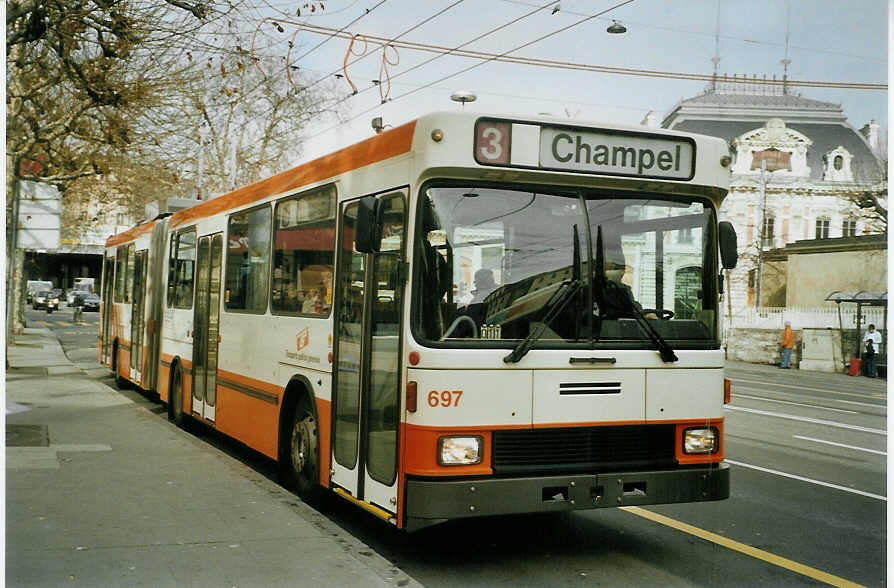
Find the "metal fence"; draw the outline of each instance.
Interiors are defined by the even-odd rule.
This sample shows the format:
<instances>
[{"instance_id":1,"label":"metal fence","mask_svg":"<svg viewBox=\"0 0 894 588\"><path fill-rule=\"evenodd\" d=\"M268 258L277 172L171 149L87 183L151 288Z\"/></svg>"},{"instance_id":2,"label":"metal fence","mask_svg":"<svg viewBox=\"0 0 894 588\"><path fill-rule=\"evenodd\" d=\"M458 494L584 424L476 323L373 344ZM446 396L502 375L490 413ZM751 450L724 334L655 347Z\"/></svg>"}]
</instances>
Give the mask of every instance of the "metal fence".
<instances>
[{"instance_id":1,"label":"metal fence","mask_svg":"<svg viewBox=\"0 0 894 588\"><path fill-rule=\"evenodd\" d=\"M786 321L790 322L793 329L814 328L832 328L857 329L857 312L856 305L841 306L839 324L839 310L835 307L809 308L787 308L783 307L745 308L730 315L724 315L725 328L782 329ZM863 307L861 311L860 328L864 331L868 324L874 324L880 330L884 330L885 307Z\"/></svg>"}]
</instances>

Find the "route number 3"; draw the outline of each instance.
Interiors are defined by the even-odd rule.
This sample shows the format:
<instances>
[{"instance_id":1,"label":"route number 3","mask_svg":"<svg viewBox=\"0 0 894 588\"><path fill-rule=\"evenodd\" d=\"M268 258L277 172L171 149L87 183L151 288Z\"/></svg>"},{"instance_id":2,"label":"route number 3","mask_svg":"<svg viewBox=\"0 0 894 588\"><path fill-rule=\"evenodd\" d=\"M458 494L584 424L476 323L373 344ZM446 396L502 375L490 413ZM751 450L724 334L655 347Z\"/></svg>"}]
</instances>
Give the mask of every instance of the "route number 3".
<instances>
[{"instance_id":1,"label":"route number 3","mask_svg":"<svg viewBox=\"0 0 894 588\"><path fill-rule=\"evenodd\" d=\"M476 135L476 159L479 163L492 164L509 164L510 127L509 123L489 121L481 121L477 124Z\"/></svg>"},{"instance_id":2,"label":"route number 3","mask_svg":"<svg viewBox=\"0 0 894 588\"><path fill-rule=\"evenodd\" d=\"M456 390L450 391L446 390L442 391L431 390L428 394L428 404L432 407L436 407L440 406L445 407L457 407L463 392L462 390Z\"/></svg>"}]
</instances>

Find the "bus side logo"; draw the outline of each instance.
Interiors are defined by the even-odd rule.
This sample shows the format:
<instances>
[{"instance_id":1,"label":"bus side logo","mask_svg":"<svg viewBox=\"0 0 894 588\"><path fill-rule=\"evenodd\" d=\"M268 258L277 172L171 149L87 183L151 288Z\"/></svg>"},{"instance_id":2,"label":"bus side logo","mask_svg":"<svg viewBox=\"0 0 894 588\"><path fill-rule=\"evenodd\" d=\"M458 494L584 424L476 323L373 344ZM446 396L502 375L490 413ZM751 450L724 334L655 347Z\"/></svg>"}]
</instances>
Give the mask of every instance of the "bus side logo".
<instances>
[{"instance_id":1,"label":"bus side logo","mask_svg":"<svg viewBox=\"0 0 894 588\"><path fill-rule=\"evenodd\" d=\"M296 350L300 351L309 345L309 328L305 327L298 332L296 336Z\"/></svg>"}]
</instances>

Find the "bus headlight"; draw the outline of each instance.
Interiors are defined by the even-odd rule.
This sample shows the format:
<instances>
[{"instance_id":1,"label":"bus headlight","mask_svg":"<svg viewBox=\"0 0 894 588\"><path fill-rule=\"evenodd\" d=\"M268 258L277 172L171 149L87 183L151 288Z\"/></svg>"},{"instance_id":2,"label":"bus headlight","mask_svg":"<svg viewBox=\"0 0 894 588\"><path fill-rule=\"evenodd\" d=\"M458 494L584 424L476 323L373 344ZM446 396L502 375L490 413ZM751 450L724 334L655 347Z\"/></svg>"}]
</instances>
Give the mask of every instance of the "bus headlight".
<instances>
[{"instance_id":1,"label":"bus headlight","mask_svg":"<svg viewBox=\"0 0 894 588\"><path fill-rule=\"evenodd\" d=\"M482 446L483 442L481 436L452 436L439 438L438 461L439 465L445 466L458 465L472 465L481 463L483 457Z\"/></svg>"},{"instance_id":2,"label":"bus headlight","mask_svg":"<svg viewBox=\"0 0 894 588\"><path fill-rule=\"evenodd\" d=\"M718 429L712 427L704 428L689 428L684 431L683 442L683 452L687 454L705 454L716 453L719 449Z\"/></svg>"}]
</instances>

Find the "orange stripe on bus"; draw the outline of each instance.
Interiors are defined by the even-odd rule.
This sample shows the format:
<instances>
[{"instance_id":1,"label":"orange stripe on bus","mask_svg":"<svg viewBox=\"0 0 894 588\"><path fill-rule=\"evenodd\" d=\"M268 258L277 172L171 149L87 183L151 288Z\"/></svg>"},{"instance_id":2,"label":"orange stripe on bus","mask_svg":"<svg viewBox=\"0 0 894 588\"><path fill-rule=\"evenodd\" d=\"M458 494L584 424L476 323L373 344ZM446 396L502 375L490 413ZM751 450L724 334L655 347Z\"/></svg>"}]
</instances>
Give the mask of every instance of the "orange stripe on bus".
<instances>
[{"instance_id":1,"label":"orange stripe on bus","mask_svg":"<svg viewBox=\"0 0 894 588\"><path fill-rule=\"evenodd\" d=\"M235 190L187 209L176 212L171 217L170 228L174 228L198 219L212 216L234 208L249 204L266 197L284 193L306 185L342 174L410 151L416 122L413 121L354 145L306 163L271 177Z\"/></svg>"},{"instance_id":2,"label":"orange stripe on bus","mask_svg":"<svg viewBox=\"0 0 894 588\"><path fill-rule=\"evenodd\" d=\"M279 457L277 452L279 405L269 403L230 388L218 380L216 410L214 426L217 430L235 439L275 460Z\"/></svg>"},{"instance_id":3,"label":"orange stripe on bus","mask_svg":"<svg viewBox=\"0 0 894 588\"><path fill-rule=\"evenodd\" d=\"M277 405L281 401L281 397L283 389L278 385L241 375L236 373L218 369L217 374L218 381L223 380L251 389L270 395L277 397Z\"/></svg>"},{"instance_id":4,"label":"orange stripe on bus","mask_svg":"<svg viewBox=\"0 0 894 588\"><path fill-rule=\"evenodd\" d=\"M325 488L329 487L330 452L331 414L331 402L320 398L316 398L316 404L318 420L318 425L317 429L318 433L319 464L320 484Z\"/></svg>"},{"instance_id":5,"label":"orange stripe on bus","mask_svg":"<svg viewBox=\"0 0 894 588\"><path fill-rule=\"evenodd\" d=\"M714 463L723 461L724 457L724 442L723 437L724 421L723 417L718 419L707 419L684 421L675 421L675 457L680 465L688 465L700 463ZM716 428L718 432L719 447L717 452L710 454L687 454L683 453L683 436L685 429L696 427L708 427L708 426Z\"/></svg>"},{"instance_id":6,"label":"orange stripe on bus","mask_svg":"<svg viewBox=\"0 0 894 588\"><path fill-rule=\"evenodd\" d=\"M412 475L440 476L489 475L493 473L490 463L491 432L492 428L485 430L467 427L463 428L453 427L424 427L407 424L401 424L402 430L401 434L405 448L403 456L403 470L405 474ZM439 437L457 434L482 436L483 440L482 444L483 458L481 464L458 466L440 466L437 461L438 443Z\"/></svg>"},{"instance_id":7,"label":"orange stripe on bus","mask_svg":"<svg viewBox=\"0 0 894 588\"><path fill-rule=\"evenodd\" d=\"M151 222L136 226L123 232L109 237L106 242L105 247L113 247L120 244L130 242L151 231L156 223L156 220L149 221Z\"/></svg>"},{"instance_id":8,"label":"orange stripe on bus","mask_svg":"<svg viewBox=\"0 0 894 588\"><path fill-rule=\"evenodd\" d=\"M438 476L476 475L488 475L493 473L491 465L491 432L497 430L566 427L618 426L633 425L652 425L656 423L639 420L629 421L579 422L572 423L526 426L432 427L407 424L402 424L401 431L404 447L402 457L403 473L413 475ZM723 419L713 419L662 421L661 424L676 424L674 439L675 458L682 466L700 463L714 463L723 461ZM483 439L483 458L481 464L470 466L442 466L437 463L438 439L446 435L480 435ZM683 454L682 437L684 429L694 426L711 426L719 429L720 447L716 453L705 455Z\"/></svg>"}]
</instances>

